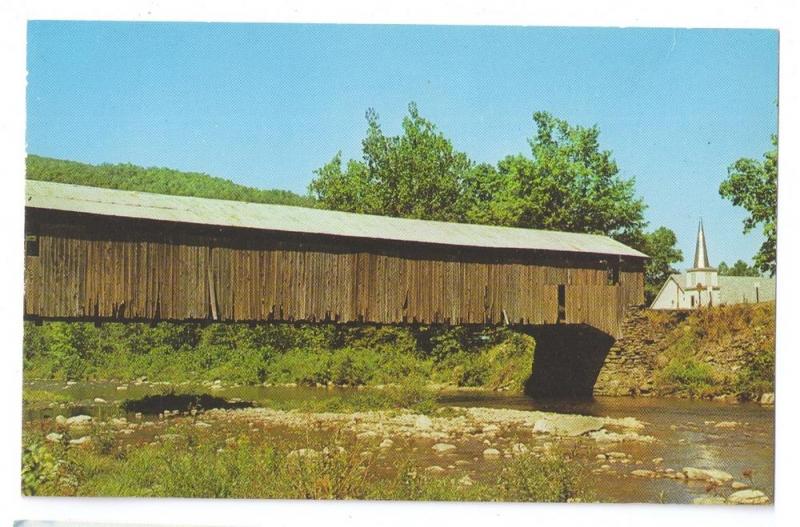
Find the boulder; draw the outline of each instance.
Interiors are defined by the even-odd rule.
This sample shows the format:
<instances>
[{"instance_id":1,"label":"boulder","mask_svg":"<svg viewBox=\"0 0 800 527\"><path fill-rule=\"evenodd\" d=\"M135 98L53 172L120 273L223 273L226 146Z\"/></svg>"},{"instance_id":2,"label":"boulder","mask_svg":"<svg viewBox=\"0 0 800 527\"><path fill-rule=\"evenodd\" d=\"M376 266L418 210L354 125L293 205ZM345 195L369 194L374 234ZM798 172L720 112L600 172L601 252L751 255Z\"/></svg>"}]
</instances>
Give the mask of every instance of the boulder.
<instances>
[{"instance_id":1,"label":"boulder","mask_svg":"<svg viewBox=\"0 0 800 527\"><path fill-rule=\"evenodd\" d=\"M59 415L55 417L55 420L56 424L61 425L63 425L62 426L67 424L67 418L62 415Z\"/></svg>"},{"instance_id":2,"label":"boulder","mask_svg":"<svg viewBox=\"0 0 800 527\"><path fill-rule=\"evenodd\" d=\"M458 480L459 485L466 486L471 486L475 483L474 482L470 477L469 475L465 475L465 476Z\"/></svg>"},{"instance_id":3,"label":"boulder","mask_svg":"<svg viewBox=\"0 0 800 527\"><path fill-rule=\"evenodd\" d=\"M651 478L657 476L657 473L653 471L649 470L642 469L632 470L631 475L638 477Z\"/></svg>"},{"instance_id":4,"label":"boulder","mask_svg":"<svg viewBox=\"0 0 800 527\"><path fill-rule=\"evenodd\" d=\"M59 442L63 439L63 434L54 432L53 432L46 435L46 440L52 442Z\"/></svg>"},{"instance_id":5,"label":"boulder","mask_svg":"<svg viewBox=\"0 0 800 527\"><path fill-rule=\"evenodd\" d=\"M431 474L440 474L445 472L445 469L437 465L426 467L425 472Z\"/></svg>"},{"instance_id":6,"label":"boulder","mask_svg":"<svg viewBox=\"0 0 800 527\"><path fill-rule=\"evenodd\" d=\"M430 429L432 426L432 420L428 416L420 415L415 418L414 424L415 428L422 429Z\"/></svg>"},{"instance_id":7,"label":"boulder","mask_svg":"<svg viewBox=\"0 0 800 527\"><path fill-rule=\"evenodd\" d=\"M82 437L75 439L70 440L68 444L75 445L82 445L87 443L91 441L91 437L89 436L82 436Z\"/></svg>"},{"instance_id":8,"label":"boulder","mask_svg":"<svg viewBox=\"0 0 800 527\"><path fill-rule=\"evenodd\" d=\"M523 455L529 452L529 449L525 444L521 443L515 443L512 447L510 452L514 455Z\"/></svg>"},{"instance_id":9,"label":"boulder","mask_svg":"<svg viewBox=\"0 0 800 527\"><path fill-rule=\"evenodd\" d=\"M394 443L391 439L387 438L380 443L379 448L383 449L387 449L393 447Z\"/></svg>"},{"instance_id":10,"label":"boulder","mask_svg":"<svg viewBox=\"0 0 800 527\"><path fill-rule=\"evenodd\" d=\"M87 425L92 421L92 417L88 415L78 415L66 419L65 424L68 426L83 426Z\"/></svg>"},{"instance_id":11,"label":"boulder","mask_svg":"<svg viewBox=\"0 0 800 527\"><path fill-rule=\"evenodd\" d=\"M759 399L759 403L763 405L774 405L775 403L775 394L773 393L763 393Z\"/></svg>"},{"instance_id":12,"label":"boulder","mask_svg":"<svg viewBox=\"0 0 800 527\"><path fill-rule=\"evenodd\" d=\"M317 458L320 454L319 452L311 448L300 448L302 449L291 450L287 456L287 458Z\"/></svg>"},{"instance_id":13,"label":"boulder","mask_svg":"<svg viewBox=\"0 0 800 527\"><path fill-rule=\"evenodd\" d=\"M548 433L554 435L570 437L575 437L583 435L587 433L597 431L603 428L605 424L604 420L597 417L565 414L550 416L539 420L534 423L534 433Z\"/></svg>"},{"instance_id":14,"label":"boulder","mask_svg":"<svg viewBox=\"0 0 800 527\"><path fill-rule=\"evenodd\" d=\"M97 398L94 398L94 403L103 404L108 402L104 399L99 397L95 397Z\"/></svg>"},{"instance_id":15,"label":"boulder","mask_svg":"<svg viewBox=\"0 0 800 527\"><path fill-rule=\"evenodd\" d=\"M717 422L714 426L716 428L734 428L739 425L739 423L734 421L719 421L721 422Z\"/></svg>"},{"instance_id":16,"label":"boulder","mask_svg":"<svg viewBox=\"0 0 800 527\"><path fill-rule=\"evenodd\" d=\"M692 467L684 467L683 472L688 480L693 480L726 483L733 479L732 475L724 471L713 469L703 469Z\"/></svg>"},{"instance_id":17,"label":"boulder","mask_svg":"<svg viewBox=\"0 0 800 527\"><path fill-rule=\"evenodd\" d=\"M750 488L750 485L742 482L737 481L733 481L731 484L731 488L735 490L741 490Z\"/></svg>"},{"instance_id":18,"label":"boulder","mask_svg":"<svg viewBox=\"0 0 800 527\"><path fill-rule=\"evenodd\" d=\"M494 448L488 448L483 451L483 457L486 458L497 458L501 455L500 451Z\"/></svg>"},{"instance_id":19,"label":"boulder","mask_svg":"<svg viewBox=\"0 0 800 527\"><path fill-rule=\"evenodd\" d=\"M726 502L725 498L718 496L714 496L708 495L710 496L701 496L693 499L693 504L710 505L716 505L725 504Z\"/></svg>"},{"instance_id":20,"label":"boulder","mask_svg":"<svg viewBox=\"0 0 800 527\"><path fill-rule=\"evenodd\" d=\"M443 443L438 443L434 445L433 445L432 449L436 452L442 454L440 453L444 453L452 451L456 449L456 446L451 444Z\"/></svg>"},{"instance_id":21,"label":"boulder","mask_svg":"<svg viewBox=\"0 0 800 527\"><path fill-rule=\"evenodd\" d=\"M771 500L761 491L753 489L747 489L745 490L740 490L733 493L727 498L727 502L733 504L767 504Z\"/></svg>"}]
</instances>

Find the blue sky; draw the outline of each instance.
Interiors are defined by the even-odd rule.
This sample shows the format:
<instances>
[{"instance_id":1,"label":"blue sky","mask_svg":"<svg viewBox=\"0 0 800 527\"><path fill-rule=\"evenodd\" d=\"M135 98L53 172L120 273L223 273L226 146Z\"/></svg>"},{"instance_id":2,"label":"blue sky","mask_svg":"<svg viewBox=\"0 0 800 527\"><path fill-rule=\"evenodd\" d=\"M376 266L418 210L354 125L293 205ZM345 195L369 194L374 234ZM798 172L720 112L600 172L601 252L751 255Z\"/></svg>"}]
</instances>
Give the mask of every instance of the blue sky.
<instances>
[{"instance_id":1,"label":"blue sky","mask_svg":"<svg viewBox=\"0 0 800 527\"><path fill-rule=\"evenodd\" d=\"M308 25L33 21L28 25L28 152L91 163L122 162L204 172L256 187L282 188L304 193L314 171L341 150L345 157L360 157L360 143L366 128L365 109L376 108L386 133L397 133L410 100L474 161L493 163L507 155L529 152L527 141L534 131L531 113L542 109L576 124L600 126L602 147L612 151L624 177L636 177L637 190L649 206L646 215L653 228L664 224L675 231L686 260L691 260L698 218L703 216L712 263L752 258L762 240L760 234L742 235L741 222L747 213L719 197L718 189L729 165L739 157L761 158L777 128L777 32L766 30L705 30L497 27Z\"/></svg>"}]
</instances>

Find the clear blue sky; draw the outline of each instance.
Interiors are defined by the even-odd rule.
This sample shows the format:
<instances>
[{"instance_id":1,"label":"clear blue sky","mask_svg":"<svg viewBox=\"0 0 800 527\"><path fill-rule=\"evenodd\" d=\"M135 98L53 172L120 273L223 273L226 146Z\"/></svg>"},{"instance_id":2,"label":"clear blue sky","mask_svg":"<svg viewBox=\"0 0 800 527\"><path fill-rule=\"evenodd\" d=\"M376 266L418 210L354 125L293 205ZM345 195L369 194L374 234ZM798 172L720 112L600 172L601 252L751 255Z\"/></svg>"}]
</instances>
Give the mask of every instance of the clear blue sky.
<instances>
[{"instance_id":1,"label":"clear blue sky","mask_svg":"<svg viewBox=\"0 0 800 527\"><path fill-rule=\"evenodd\" d=\"M454 145L477 161L495 162L509 154L529 152L527 141L534 131L531 114L542 109L576 124L600 126L602 147L612 151L624 177L636 177L637 190L649 206L646 215L653 228L664 224L675 231L686 260L691 260L698 217L703 216L712 264L752 258L761 242L760 233L743 236L740 221L747 215L717 195L728 166L739 157L761 158L777 128L777 32L764 30L585 29L561 28L310 25L167 23L35 22L28 26L28 152L41 155L94 163L123 162L204 172L261 188L282 188L304 193L315 170L341 149L345 157L360 157L360 143L366 128L364 110L374 106L387 133L396 133L409 101L416 101L422 114L437 124Z\"/></svg>"}]
</instances>

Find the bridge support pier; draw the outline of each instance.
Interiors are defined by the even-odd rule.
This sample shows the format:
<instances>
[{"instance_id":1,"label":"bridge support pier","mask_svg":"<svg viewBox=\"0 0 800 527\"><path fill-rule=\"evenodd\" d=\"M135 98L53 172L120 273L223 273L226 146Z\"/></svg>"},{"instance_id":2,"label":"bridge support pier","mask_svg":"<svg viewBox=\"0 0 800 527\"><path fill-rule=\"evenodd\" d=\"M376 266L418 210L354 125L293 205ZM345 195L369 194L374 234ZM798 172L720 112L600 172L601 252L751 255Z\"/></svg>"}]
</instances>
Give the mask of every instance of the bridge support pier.
<instances>
[{"instance_id":1,"label":"bridge support pier","mask_svg":"<svg viewBox=\"0 0 800 527\"><path fill-rule=\"evenodd\" d=\"M614 337L592 327L584 325L564 325L530 327L526 332L536 339L534 354L532 375L525 384L525 394L540 398L592 398L594 385L608 353L614 342Z\"/></svg>"}]
</instances>

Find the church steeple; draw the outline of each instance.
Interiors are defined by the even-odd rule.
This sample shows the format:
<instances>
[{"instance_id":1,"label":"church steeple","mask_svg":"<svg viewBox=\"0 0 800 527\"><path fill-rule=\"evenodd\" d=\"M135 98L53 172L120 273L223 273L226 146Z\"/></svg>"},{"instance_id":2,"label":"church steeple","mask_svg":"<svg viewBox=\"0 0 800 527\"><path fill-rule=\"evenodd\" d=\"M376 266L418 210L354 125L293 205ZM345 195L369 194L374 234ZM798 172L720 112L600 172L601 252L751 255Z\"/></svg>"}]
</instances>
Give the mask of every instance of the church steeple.
<instances>
[{"instance_id":1,"label":"church steeple","mask_svg":"<svg viewBox=\"0 0 800 527\"><path fill-rule=\"evenodd\" d=\"M697 237L693 269L710 269L711 267L709 262L703 225L701 218L699 225Z\"/></svg>"}]
</instances>

